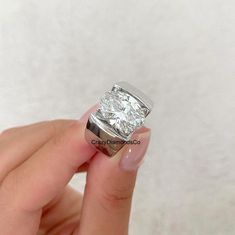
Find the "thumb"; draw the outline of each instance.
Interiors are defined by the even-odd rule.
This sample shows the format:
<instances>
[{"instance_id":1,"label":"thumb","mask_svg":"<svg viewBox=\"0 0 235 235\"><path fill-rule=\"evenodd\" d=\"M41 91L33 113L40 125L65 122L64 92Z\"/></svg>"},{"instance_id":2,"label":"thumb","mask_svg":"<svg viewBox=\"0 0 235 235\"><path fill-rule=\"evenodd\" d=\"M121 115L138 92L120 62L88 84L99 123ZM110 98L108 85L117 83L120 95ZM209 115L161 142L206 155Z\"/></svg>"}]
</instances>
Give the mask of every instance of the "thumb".
<instances>
[{"instance_id":1,"label":"thumb","mask_svg":"<svg viewBox=\"0 0 235 235\"><path fill-rule=\"evenodd\" d=\"M92 234L101 235L124 235L128 234L129 217L131 208L131 202L138 168L145 154L149 142L150 134L150 130L146 128L142 128L137 135L133 135L134 139L139 140L140 144L127 145L112 158L108 158L99 152L91 162L88 170L87 183L84 196L84 201L80 226L80 234L87 235L94 235Z\"/></svg>"}]
</instances>

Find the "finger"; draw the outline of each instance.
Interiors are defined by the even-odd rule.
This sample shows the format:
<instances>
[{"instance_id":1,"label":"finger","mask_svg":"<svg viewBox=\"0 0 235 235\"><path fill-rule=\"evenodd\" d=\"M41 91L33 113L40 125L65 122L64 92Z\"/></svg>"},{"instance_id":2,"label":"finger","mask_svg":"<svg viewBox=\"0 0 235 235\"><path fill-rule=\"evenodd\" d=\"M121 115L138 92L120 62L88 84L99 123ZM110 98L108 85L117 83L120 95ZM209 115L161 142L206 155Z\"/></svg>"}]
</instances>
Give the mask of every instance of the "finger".
<instances>
[{"instance_id":1,"label":"finger","mask_svg":"<svg viewBox=\"0 0 235 235\"><path fill-rule=\"evenodd\" d=\"M86 124L89 117L91 113L96 111L98 107L98 104L95 104L95 105L91 107L88 111L84 113L80 119L80 121ZM79 167L77 171L78 173L82 172L86 172L88 170L90 159L89 161L85 163L81 166Z\"/></svg>"},{"instance_id":2,"label":"finger","mask_svg":"<svg viewBox=\"0 0 235 235\"><path fill-rule=\"evenodd\" d=\"M3 186L8 184L17 196L18 204L23 202L27 203L23 207L27 208L27 210L34 210L42 207L48 203L56 194L60 192L69 181L78 168L91 158L94 155L95 151L84 139L84 132L85 126L79 122L75 122L63 132L54 137L50 140L30 158L9 174L3 182ZM31 194L27 193L33 190Z\"/></svg>"},{"instance_id":3,"label":"finger","mask_svg":"<svg viewBox=\"0 0 235 235\"><path fill-rule=\"evenodd\" d=\"M96 104L89 109L89 110L84 113L80 119L81 122L86 123L87 123L88 117L89 119L90 114L96 111L99 105L97 104Z\"/></svg>"},{"instance_id":4,"label":"finger","mask_svg":"<svg viewBox=\"0 0 235 235\"><path fill-rule=\"evenodd\" d=\"M18 126L14 126L6 129L1 132L0 133L0 137L10 137L10 136L15 134L17 132L25 129L29 127L37 125L44 124L49 121L43 121L41 122L30 124L22 125Z\"/></svg>"},{"instance_id":5,"label":"finger","mask_svg":"<svg viewBox=\"0 0 235 235\"><path fill-rule=\"evenodd\" d=\"M72 224L76 224L77 227L80 217L82 201L82 194L78 192L71 187L67 186L63 193L56 198L43 210L40 226L40 230L39 230L41 234L48 234L52 235L55 234L59 234L62 229L68 225Z\"/></svg>"},{"instance_id":6,"label":"finger","mask_svg":"<svg viewBox=\"0 0 235 235\"><path fill-rule=\"evenodd\" d=\"M136 178L137 170L142 160L148 145L150 134L149 129L143 128L139 134L138 138L142 144L136 145L131 145L125 146L114 158L108 158L101 153L97 154L93 159L89 165L87 183L84 196L84 201L79 233L83 235L94 235L92 234L101 235L128 235L128 226L132 195L134 188Z\"/></svg>"},{"instance_id":7,"label":"finger","mask_svg":"<svg viewBox=\"0 0 235 235\"><path fill-rule=\"evenodd\" d=\"M1 133L0 138L0 183L8 173L12 170L18 166L27 159L42 146L50 139L57 134L65 129L76 120L54 120L52 121L46 121L29 125L22 126L18 127L14 127L6 130ZM86 112L81 117L80 121L86 123L90 113L95 111L98 105L95 105ZM86 168L83 167L82 170L77 171L85 171Z\"/></svg>"},{"instance_id":8,"label":"finger","mask_svg":"<svg viewBox=\"0 0 235 235\"><path fill-rule=\"evenodd\" d=\"M29 125L21 127L15 127L7 130L3 132L0 138L0 183L8 173L18 166L27 159L42 146L50 139L57 134L65 129L75 121L73 120L55 120L53 121L47 121Z\"/></svg>"},{"instance_id":9,"label":"finger","mask_svg":"<svg viewBox=\"0 0 235 235\"><path fill-rule=\"evenodd\" d=\"M0 205L9 205L8 209L3 206L0 217L4 214L10 216L6 219L0 218L0 227L5 227L7 223L11 223L13 228L19 226L18 222L30 223L30 229L33 230L36 223L32 223L32 217L39 217L40 208L44 207L47 204L59 193L61 193L66 185L70 180L78 168L80 166L90 159L96 151L85 141L84 136L85 125L77 122L69 126L67 130L57 136L54 137L30 158L25 162L13 171L9 173L3 182L0 191ZM12 214L12 208L14 208L14 217Z\"/></svg>"}]
</instances>

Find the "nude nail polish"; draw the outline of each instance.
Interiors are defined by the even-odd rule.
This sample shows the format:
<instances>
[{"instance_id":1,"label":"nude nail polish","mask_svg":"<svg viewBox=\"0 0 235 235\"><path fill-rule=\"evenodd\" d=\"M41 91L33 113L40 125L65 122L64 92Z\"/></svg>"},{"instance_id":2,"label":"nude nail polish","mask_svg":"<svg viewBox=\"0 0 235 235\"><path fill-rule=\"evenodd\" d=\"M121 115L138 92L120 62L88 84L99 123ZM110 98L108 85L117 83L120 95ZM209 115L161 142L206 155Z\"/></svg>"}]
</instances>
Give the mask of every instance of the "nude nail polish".
<instances>
[{"instance_id":1,"label":"nude nail polish","mask_svg":"<svg viewBox=\"0 0 235 235\"><path fill-rule=\"evenodd\" d=\"M121 169L128 171L134 171L138 169L142 162L148 146L150 137L150 131L145 132L147 133L143 133L139 135L138 134L138 138L135 138L138 140L139 144L128 144L122 154L122 156L119 164Z\"/></svg>"}]
</instances>

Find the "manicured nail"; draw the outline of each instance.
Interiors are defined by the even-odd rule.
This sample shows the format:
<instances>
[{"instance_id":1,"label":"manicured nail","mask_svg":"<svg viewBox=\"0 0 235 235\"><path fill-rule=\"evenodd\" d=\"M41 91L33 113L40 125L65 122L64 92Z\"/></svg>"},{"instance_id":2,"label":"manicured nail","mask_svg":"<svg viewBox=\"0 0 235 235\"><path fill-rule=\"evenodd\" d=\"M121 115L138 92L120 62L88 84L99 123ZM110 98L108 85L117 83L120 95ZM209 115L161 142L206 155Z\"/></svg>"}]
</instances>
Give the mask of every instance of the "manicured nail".
<instances>
[{"instance_id":1,"label":"manicured nail","mask_svg":"<svg viewBox=\"0 0 235 235\"><path fill-rule=\"evenodd\" d=\"M122 153L122 156L119 164L121 169L128 171L134 171L138 169L142 162L148 146L150 137L150 130L149 130L145 132L140 134L139 133L137 138L135 137L134 139L140 144L128 144L125 148Z\"/></svg>"}]
</instances>

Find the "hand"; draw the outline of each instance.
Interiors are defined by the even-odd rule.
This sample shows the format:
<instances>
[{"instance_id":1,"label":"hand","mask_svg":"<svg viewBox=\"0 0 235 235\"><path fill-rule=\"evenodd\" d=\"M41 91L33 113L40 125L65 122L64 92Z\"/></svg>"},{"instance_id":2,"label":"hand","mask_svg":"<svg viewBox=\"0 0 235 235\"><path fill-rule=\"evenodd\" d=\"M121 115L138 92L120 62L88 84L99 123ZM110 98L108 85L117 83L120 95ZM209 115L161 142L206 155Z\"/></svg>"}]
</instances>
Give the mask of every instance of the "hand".
<instances>
[{"instance_id":1,"label":"hand","mask_svg":"<svg viewBox=\"0 0 235 235\"><path fill-rule=\"evenodd\" d=\"M7 235L68 235L72 234L87 235L127 235L132 194L134 188L137 170L144 155L149 141L150 130L142 127L134 137L141 140L141 145L127 145L112 158L108 158L101 153L97 153L84 139L85 123L91 111L87 111L80 121L66 120L47 121L27 126L8 129L0 135L0 234ZM84 197L67 185L74 174L81 171L87 171L87 179Z\"/></svg>"}]
</instances>

